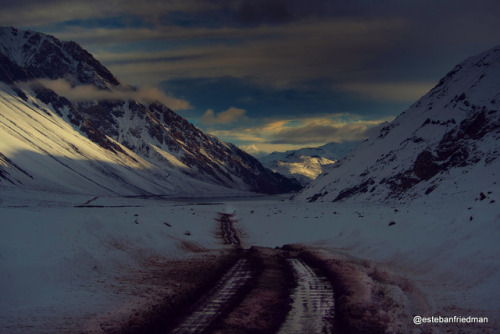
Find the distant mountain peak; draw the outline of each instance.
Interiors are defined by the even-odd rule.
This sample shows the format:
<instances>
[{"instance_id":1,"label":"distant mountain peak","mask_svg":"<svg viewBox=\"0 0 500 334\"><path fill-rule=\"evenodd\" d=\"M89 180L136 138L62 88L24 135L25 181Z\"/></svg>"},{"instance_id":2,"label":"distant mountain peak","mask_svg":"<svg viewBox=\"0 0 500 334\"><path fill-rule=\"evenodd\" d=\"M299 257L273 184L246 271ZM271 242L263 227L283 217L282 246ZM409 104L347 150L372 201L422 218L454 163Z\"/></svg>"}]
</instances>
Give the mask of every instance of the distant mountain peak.
<instances>
[{"instance_id":1,"label":"distant mountain peak","mask_svg":"<svg viewBox=\"0 0 500 334\"><path fill-rule=\"evenodd\" d=\"M342 158L351 150L359 145L358 141L338 143L331 142L319 147L310 147L297 150L282 152L274 152L259 159L266 167L274 171L289 177L297 179L302 185L306 185L318 177L323 171L324 167L336 163L336 161Z\"/></svg>"}]
</instances>

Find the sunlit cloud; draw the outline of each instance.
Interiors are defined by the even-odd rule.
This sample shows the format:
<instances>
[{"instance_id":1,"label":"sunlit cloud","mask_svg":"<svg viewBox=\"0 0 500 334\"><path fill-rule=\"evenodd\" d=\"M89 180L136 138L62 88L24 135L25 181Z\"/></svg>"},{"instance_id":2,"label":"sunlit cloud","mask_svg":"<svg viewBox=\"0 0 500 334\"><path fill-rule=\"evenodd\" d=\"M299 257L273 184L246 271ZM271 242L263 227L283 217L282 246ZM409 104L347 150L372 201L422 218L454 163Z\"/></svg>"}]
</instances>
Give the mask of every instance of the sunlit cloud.
<instances>
[{"instance_id":1,"label":"sunlit cloud","mask_svg":"<svg viewBox=\"0 0 500 334\"><path fill-rule=\"evenodd\" d=\"M416 2L366 2L362 7L354 1L311 0L307 2L252 0L225 1L187 0L153 1L49 0L42 2L35 0L3 1L0 16L1 24L42 31L63 40L73 40L90 52L122 82L143 88L127 94L130 99L157 99L175 110L192 109L184 115L205 130L250 149L266 151L316 145L331 141L359 140L371 134L387 115L397 115L424 94L454 65L466 57L498 43L496 35L489 32L499 30L498 2L457 0L454 6L448 6L446 1L441 1L429 12L430 1ZM44 83L76 102L91 97L95 99L124 98L122 90L101 91L89 86L69 87L64 81ZM342 111L362 115L357 119L347 114L343 116L327 114ZM165 87L167 94L150 87Z\"/></svg>"},{"instance_id":2,"label":"sunlit cloud","mask_svg":"<svg viewBox=\"0 0 500 334\"><path fill-rule=\"evenodd\" d=\"M335 142L356 141L365 139L372 135L376 134L380 125L388 121L392 121L392 117L374 120L364 120L348 114L335 114L322 117L318 117L299 119L292 119L267 122L261 125L253 127L242 127L231 130L221 130L211 131L211 133L228 141L237 143L242 147L254 152L270 152L278 150L289 150L307 146L311 147L318 146L331 142Z\"/></svg>"},{"instance_id":3,"label":"sunlit cloud","mask_svg":"<svg viewBox=\"0 0 500 334\"><path fill-rule=\"evenodd\" d=\"M216 115L212 109L207 110L201 118L201 123L209 125L216 124L229 124L239 120L245 118L246 110L234 107L230 107L229 109L222 112Z\"/></svg>"},{"instance_id":4,"label":"sunlit cloud","mask_svg":"<svg viewBox=\"0 0 500 334\"><path fill-rule=\"evenodd\" d=\"M20 84L29 87L35 87L40 85L44 87L52 90L58 94L65 97L74 102L79 102L93 100L110 100L117 99L124 100L153 101L160 101L172 109L177 110L187 110L192 108L189 102L164 93L157 88L153 87L142 87L134 90L124 87L118 87L108 90L99 89L92 85L88 85L72 86L67 80L61 79L54 80L46 79L40 79Z\"/></svg>"},{"instance_id":5,"label":"sunlit cloud","mask_svg":"<svg viewBox=\"0 0 500 334\"><path fill-rule=\"evenodd\" d=\"M207 132L224 140L229 142L238 143L266 143L266 138L257 134L252 134L248 129L236 128L238 129L226 130L212 130Z\"/></svg>"}]
</instances>

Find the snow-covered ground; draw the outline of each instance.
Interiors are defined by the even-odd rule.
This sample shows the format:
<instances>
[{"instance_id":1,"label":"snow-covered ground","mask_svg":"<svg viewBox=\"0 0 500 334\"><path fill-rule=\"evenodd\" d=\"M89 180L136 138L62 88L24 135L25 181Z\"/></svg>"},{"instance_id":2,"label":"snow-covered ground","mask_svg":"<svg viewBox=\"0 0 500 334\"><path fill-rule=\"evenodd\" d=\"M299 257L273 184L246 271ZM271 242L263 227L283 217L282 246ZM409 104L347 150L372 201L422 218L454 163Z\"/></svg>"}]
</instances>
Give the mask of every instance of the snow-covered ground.
<instances>
[{"instance_id":1,"label":"snow-covered ground","mask_svg":"<svg viewBox=\"0 0 500 334\"><path fill-rule=\"evenodd\" d=\"M112 207L74 208L94 198L79 196L62 198L54 194L44 194L41 201L33 197L22 201L17 193L14 199L2 199L0 213L0 333L16 332L23 333L36 332L54 333L54 329L70 330L74 326L79 327L100 313L107 312L126 302L132 295L133 282L123 283L121 278L136 273L150 261L183 257L198 249L220 247L215 236L214 215L209 206L197 207L151 200L128 199L97 199L88 205L108 205Z\"/></svg>"},{"instance_id":2,"label":"snow-covered ground","mask_svg":"<svg viewBox=\"0 0 500 334\"><path fill-rule=\"evenodd\" d=\"M341 253L369 261L371 265L389 270L412 282L423 294L430 313L414 315L470 316L489 317L489 329L495 323L498 330L500 265L498 258L500 247L500 211L497 204L500 200L496 194L486 194L487 198L473 202L470 206L464 206L462 201L452 201L427 203L417 200L406 206L371 204L311 203L288 201L285 197L236 199L203 199L177 200L56 195L47 193L1 192L0 200L0 333L12 333L68 331L84 326L99 314L114 311L130 301L135 282L119 279L141 271L149 260L186 258L204 249L226 249L217 235L218 224L215 220L220 212L235 213L235 226L241 233L244 248L253 245L273 247L297 243ZM91 207L77 207L85 204Z\"/></svg>"}]
</instances>

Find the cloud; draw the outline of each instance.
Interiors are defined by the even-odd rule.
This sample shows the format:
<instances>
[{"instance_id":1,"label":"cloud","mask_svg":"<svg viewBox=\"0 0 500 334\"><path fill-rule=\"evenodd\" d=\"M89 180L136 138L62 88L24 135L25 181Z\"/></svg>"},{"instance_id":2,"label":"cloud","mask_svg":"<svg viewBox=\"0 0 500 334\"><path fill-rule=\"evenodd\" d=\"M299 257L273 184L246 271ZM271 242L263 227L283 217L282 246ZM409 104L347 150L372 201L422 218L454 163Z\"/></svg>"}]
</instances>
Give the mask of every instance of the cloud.
<instances>
[{"instance_id":1,"label":"cloud","mask_svg":"<svg viewBox=\"0 0 500 334\"><path fill-rule=\"evenodd\" d=\"M75 40L93 52L107 54L107 62L119 76L134 84L155 83L174 78L216 77L227 76L247 78L277 86L323 77L331 78L338 82L378 77L381 72L392 71L418 77L422 71L432 66L441 66L450 55L457 57L446 62L446 67L453 65L465 55L469 55L495 43L497 38L491 31L498 31L500 23L497 17L499 3L491 0L464 1L458 0L451 7L444 1L438 1L430 7L430 1L393 1L383 4L367 1L361 6L355 2L318 0L306 1L262 0L214 1L192 0L146 1L48 0L43 2L32 0L3 1L0 19L3 24L29 27L52 33L64 40ZM122 52L133 49L147 50L142 54L132 53L125 64ZM462 50L465 42L469 50ZM152 49L151 41L157 42ZM161 50L162 55L153 51Z\"/></svg>"},{"instance_id":2,"label":"cloud","mask_svg":"<svg viewBox=\"0 0 500 334\"><path fill-rule=\"evenodd\" d=\"M40 85L44 87L52 90L58 94L67 98L72 101L77 102L96 100L127 100L150 101L159 101L174 110L187 110L192 108L189 102L164 93L154 87L142 87L137 89L133 89L124 87L118 87L107 90L98 89L94 86L90 85L82 85L72 87L70 83L64 79L58 79L54 80L46 79L38 79L36 80L21 84L30 87L35 87Z\"/></svg>"},{"instance_id":3,"label":"cloud","mask_svg":"<svg viewBox=\"0 0 500 334\"><path fill-rule=\"evenodd\" d=\"M368 97L375 100L402 102L412 102L423 96L425 94L435 85L435 82L390 82L368 83L364 83L346 83L334 86L333 89L357 93Z\"/></svg>"},{"instance_id":4,"label":"cloud","mask_svg":"<svg viewBox=\"0 0 500 334\"><path fill-rule=\"evenodd\" d=\"M302 145L321 144L329 142L337 142L361 140L367 138L369 129L378 125L380 121L367 121L339 122L338 120L326 119L315 119L308 120L302 124L295 126L286 125L271 137L270 142L274 144L298 144Z\"/></svg>"},{"instance_id":5,"label":"cloud","mask_svg":"<svg viewBox=\"0 0 500 334\"><path fill-rule=\"evenodd\" d=\"M291 150L297 150L304 147L300 145L284 145L276 144L262 143L264 144L252 145L241 145L239 146L241 149L257 158L261 157L273 152L283 152Z\"/></svg>"},{"instance_id":6,"label":"cloud","mask_svg":"<svg viewBox=\"0 0 500 334\"><path fill-rule=\"evenodd\" d=\"M294 14L290 5L292 2L284 0L276 0L272 1L264 0L250 0L240 1L240 2L236 12L236 18L239 22L252 25L264 23L278 23L290 21L296 17Z\"/></svg>"},{"instance_id":7,"label":"cloud","mask_svg":"<svg viewBox=\"0 0 500 334\"><path fill-rule=\"evenodd\" d=\"M229 109L222 112L216 115L212 109L208 109L205 113L201 118L201 123L209 125L214 124L229 124L239 120L245 118L246 110L233 107L230 107Z\"/></svg>"},{"instance_id":8,"label":"cloud","mask_svg":"<svg viewBox=\"0 0 500 334\"><path fill-rule=\"evenodd\" d=\"M377 135L381 125L393 118L388 118L373 120L363 120L356 116L348 114L332 114L319 117L273 121L269 121L261 125L253 127L241 127L231 130L223 130L211 131L210 133L227 141L233 142L254 152L258 152L263 151L267 152L292 150L307 146L311 147L318 146L331 142L335 142L356 141L365 139L373 135Z\"/></svg>"},{"instance_id":9,"label":"cloud","mask_svg":"<svg viewBox=\"0 0 500 334\"><path fill-rule=\"evenodd\" d=\"M3 1L0 16L0 21L5 25L13 25L32 26L64 22L104 18L115 18L121 16L129 17L136 16L147 22L159 24L163 16L173 12L193 13L206 11L216 9L216 5L208 1L198 0L143 1L139 2L135 0L105 1L97 0L75 0L71 1L61 0L47 0L42 3L36 0L17 0L13 1Z\"/></svg>"},{"instance_id":10,"label":"cloud","mask_svg":"<svg viewBox=\"0 0 500 334\"><path fill-rule=\"evenodd\" d=\"M96 45L96 58L104 62L115 74L137 85L137 80L147 80L151 82L157 82L179 78L206 78L229 77L250 79L261 84L282 87L295 83L318 78L333 78L338 80L360 75L360 70L369 60L378 57L382 49L396 44L401 40L401 33L405 28L405 22L395 19L373 20L349 19L340 19L333 21L304 21L274 26L259 26L247 28L229 27L208 28L204 27L168 27L164 31L143 29L122 31L115 29L106 30L101 28L85 32L79 31L73 36L64 37L85 38L98 42L119 43L121 38L125 44L135 38L140 43L149 38L164 43L165 47L145 52L122 52L108 51L100 45ZM168 40L183 41L174 45ZM328 44L324 41L335 41Z\"/></svg>"}]
</instances>

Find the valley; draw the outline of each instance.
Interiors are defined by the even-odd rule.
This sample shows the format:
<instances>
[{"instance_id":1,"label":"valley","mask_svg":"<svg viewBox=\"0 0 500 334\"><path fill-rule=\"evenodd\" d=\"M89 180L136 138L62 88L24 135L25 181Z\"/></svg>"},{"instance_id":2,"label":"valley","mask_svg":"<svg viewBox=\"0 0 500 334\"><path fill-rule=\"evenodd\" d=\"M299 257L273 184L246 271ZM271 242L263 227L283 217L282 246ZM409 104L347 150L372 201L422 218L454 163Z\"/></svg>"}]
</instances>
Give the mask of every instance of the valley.
<instances>
[{"instance_id":1,"label":"valley","mask_svg":"<svg viewBox=\"0 0 500 334\"><path fill-rule=\"evenodd\" d=\"M303 333L495 333L500 327L499 289L500 189L500 110L500 47L494 47L460 62L426 94L391 121L348 113L316 114L310 119L299 109L296 115L273 119L262 115L261 124L244 109L231 106L226 111L198 110L198 121L206 127L207 133L150 95L121 81L79 44L29 30L0 26L0 333ZM229 134L223 128L240 121L237 135L264 145L291 145L299 149L272 153L260 161L232 143L223 141L213 134ZM482 318L482 323L444 321L431 323L431 319ZM189 102L161 93L162 101ZM306 148L308 142L323 146ZM400 91L394 85L380 85Z\"/></svg>"},{"instance_id":2,"label":"valley","mask_svg":"<svg viewBox=\"0 0 500 334\"><path fill-rule=\"evenodd\" d=\"M333 287L335 296L335 326L356 331L404 332L413 328L412 317L416 314L433 314L445 309L457 313L466 312L494 318L496 301L487 288L496 282L496 268L490 261L496 247L496 232L484 227L497 217L492 205L484 201L474 204L471 211L458 205L445 214L439 206L423 203L416 209L409 206L352 205L311 203L306 205L276 197L225 199L221 198L168 201L162 198L143 198L52 195L44 198L13 193L11 197L2 197L0 251L3 268L0 283L11 291L1 302L2 332L16 332L34 328L40 333L70 332L77 328L89 333L139 332L155 332L150 328L180 328L183 318L195 310L200 298L222 281L239 277L223 275L240 259L247 259L252 274L247 283L241 281L242 290L236 293L228 308L217 312L219 317L208 324L213 333L235 333L253 329L271 328L278 332L293 304L297 275L288 259L299 259L320 270ZM441 265L474 261L475 270ZM468 325L467 330L487 330L497 326L492 322L485 325ZM451 233L462 242L450 245L443 236ZM223 235L238 236L239 243L229 242ZM222 232L222 216L232 222ZM473 273L477 270L491 274L480 279ZM474 215L478 225L469 225L469 215ZM465 287L456 292L456 285ZM456 232L457 223L463 228ZM468 312L460 305L468 305ZM435 252L446 247L446 252Z\"/></svg>"}]
</instances>

